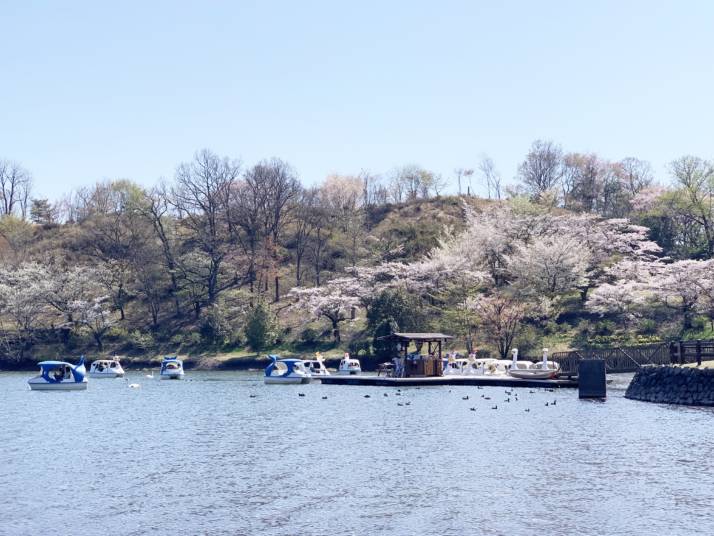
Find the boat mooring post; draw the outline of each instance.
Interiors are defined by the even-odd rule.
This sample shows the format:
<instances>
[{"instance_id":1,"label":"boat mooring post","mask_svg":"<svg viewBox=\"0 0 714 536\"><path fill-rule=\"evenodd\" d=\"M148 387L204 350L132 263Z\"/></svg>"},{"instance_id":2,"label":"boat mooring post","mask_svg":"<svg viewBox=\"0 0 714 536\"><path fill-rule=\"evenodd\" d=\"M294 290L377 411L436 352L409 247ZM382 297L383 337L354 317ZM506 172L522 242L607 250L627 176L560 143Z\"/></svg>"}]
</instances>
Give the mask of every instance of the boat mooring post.
<instances>
[{"instance_id":1,"label":"boat mooring post","mask_svg":"<svg viewBox=\"0 0 714 536\"><path fill-rule=\"evenodd\" d=\"M582 360L579 364L578 375L578 380L579 398L606 398L606 380L605 361L597 359Z\"/></svg>"}]
</instances>

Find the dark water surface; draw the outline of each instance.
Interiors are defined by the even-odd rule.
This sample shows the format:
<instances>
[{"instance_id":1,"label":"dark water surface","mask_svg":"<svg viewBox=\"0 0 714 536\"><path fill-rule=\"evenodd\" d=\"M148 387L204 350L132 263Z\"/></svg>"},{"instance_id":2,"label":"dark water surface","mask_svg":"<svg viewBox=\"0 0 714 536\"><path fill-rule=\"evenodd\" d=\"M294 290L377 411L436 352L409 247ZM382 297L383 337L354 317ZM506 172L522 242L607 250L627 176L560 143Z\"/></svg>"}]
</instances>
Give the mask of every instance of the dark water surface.
<instances>
[{"instance_id":1,"label":"dark water surface","mask_svg":"<svg viewBox=\"0 0 714 536\"><path fill-rule=\"evenodd\" d=\"M350 386L265 386L255 372L188 372L186 381L158 381L138 372L128 374L129 382L141 383L141 389L130 389L124 380L91 380L87 392L30 392L25 382L29 373L0 373L0 534L140 535L161 534L360 535L364 534L507 535L671 535L714 534L714 411L636 402L622 398L629 377L617 377L606 402L578 401L576 390L542 391L518 390L518 402L502 388L451 387L405 388L399 397L393 389Z\"/></svg>"}]
</instances>

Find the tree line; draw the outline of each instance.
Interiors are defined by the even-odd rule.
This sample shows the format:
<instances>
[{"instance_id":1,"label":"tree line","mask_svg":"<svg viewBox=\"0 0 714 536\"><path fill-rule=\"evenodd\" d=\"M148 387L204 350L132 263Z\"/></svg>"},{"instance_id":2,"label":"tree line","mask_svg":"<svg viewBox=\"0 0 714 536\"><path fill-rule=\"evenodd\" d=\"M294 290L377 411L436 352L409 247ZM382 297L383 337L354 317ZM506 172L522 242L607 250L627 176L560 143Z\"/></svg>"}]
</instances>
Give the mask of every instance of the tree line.
<instances>
[{"instance_id":1,"label":"tree line","mask_svg":"<svg viewBox=\"0 0 714 536\"><path fill-rule=\"evenodd\" d=\"M103 337L121 325L169 339L189 323L200 325L204 336L225 339L232 322L250 323L252 313L277 327L282 313L326 320L335 341L341 343L340 325L355 318L363 307L373 332L382 321L408 318L398 311L378 316L385 302L407 304L425 325L446 321L469 347L478 328L506 335L488 342L500 352L511 344L525 318L557 319L565 296L576 292L584 310L631 319L617 310L634 310L641 299L624 306L624 290L611 267L623 261L644 262L640 255L655 255L662 266L684 259L711 259L714 255L714 165L699 157L685 156L669 164L670 184L657 183L649 163L631 157L614 163L593 154L567 153L552 141L535 141L519 167L516 185L505 185L491 158L483 157L475 168L457 168L451 181L415 165L403 166L382 177L365 172L352 176L331 175L317 186L304 186L291 165L275 157L250 166L204 149L177 167L173 179L147 189L129 180L106 181L72 191L56 202L32 196L31 174L16 162L0 159L0 309L3 331L16 333L4 343L6 353L26 352L41 333L51 332L61 341L88 335L101 349ZM377 227L389 208L443 199L450 185L462 195L454 227L428 219L392 222L389 231ZM481 181L492 204L480 205L470 181ZM394 288L381 284L396 277L389 270L413 272ZM374 285L364 287L364 274L372 269L381 274ZM433 279L426 265L448 257ZM684 297L667 299L693 313L708 305L684 307Z\"/></svg>"}]
</instances>

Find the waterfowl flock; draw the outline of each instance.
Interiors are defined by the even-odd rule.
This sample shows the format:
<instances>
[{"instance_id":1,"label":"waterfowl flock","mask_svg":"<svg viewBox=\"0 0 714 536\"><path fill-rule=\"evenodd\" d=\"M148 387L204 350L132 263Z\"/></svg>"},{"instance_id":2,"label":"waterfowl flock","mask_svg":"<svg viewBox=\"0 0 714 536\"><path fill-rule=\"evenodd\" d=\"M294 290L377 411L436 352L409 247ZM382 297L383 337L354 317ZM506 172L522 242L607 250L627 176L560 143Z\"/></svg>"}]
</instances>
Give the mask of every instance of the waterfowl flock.
<instances>
[{"instance_id":1,"label":"waterfowl flock","mask_svg":"<svg viewBox=\"0 0 714 536\"><path fill-rule=\"evenodd\" d=\"M517 389L504 390L505 397L502 403L509 404L514 404L520 401ZM536 394L549 392L553 392L555 389L531 389L526 392L529 394ZM402 402L396 402L396 407L407 407L411 405L413 401L406 401ZM544 406L547 407L556 406L558 399L545 401ZM535 400L529 400L529 407L526 407L522 410L527 413L531 413L532 405ZM400 388L391 393L396 396L401 396L404 394ZM493 397L482 394L480 398L486 401L491 401ZM370 399L374 396L367 393L363 393L360 398L366 399ZM494 404L487 406L492 410L499 410L499 404ZM466 401L472 400L469 394L461 396L461 400ZM297 396L303 398L307 397L307 393L298 391ZM471 405L468 410L475 413L478 409L477 406ZM389 393L383 392L383 398L389 397ZM321 400L327 400L328 396L322 395ZM249 394L250 398L255 398L256 394ZM447 393L453 393L450 388ZM478 389L484 389L479 386ZM416 387L415 391L420 388Z\"/></svg>"}]
</instances>

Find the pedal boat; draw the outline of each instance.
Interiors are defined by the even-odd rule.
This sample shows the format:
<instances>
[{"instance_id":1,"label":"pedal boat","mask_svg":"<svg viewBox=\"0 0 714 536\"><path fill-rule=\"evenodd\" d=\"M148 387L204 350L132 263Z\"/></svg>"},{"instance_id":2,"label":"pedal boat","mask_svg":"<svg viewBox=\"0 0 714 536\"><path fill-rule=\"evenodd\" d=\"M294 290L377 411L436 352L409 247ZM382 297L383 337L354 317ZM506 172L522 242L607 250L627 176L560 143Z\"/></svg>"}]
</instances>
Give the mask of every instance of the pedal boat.
<instances>
[{"instance_id":1,"label":"pedal boat","mask_svg":"<svg viewBox=\"0 0 714 536\"><path fill-rule=\"evenodd\" d=\"M72 365L71 363L59 361L42 361L38 363L41 373L27 381L31 390L86 390L88 383L84 361L83 356L77 365Z\"/></svg>"},{"instance_id":2,"label":"pedal boat","mask_svg":"<svg viewBox=\"0 0 714 536\"><path fill-rule=\"evenodd\" d=\"M275 355L268 355L272 362L265 368L264 377L264 384L301 384L310 383L312 376L302 359L281 359Z\"/></svg>"},{"instance_id":3,"label":"pedal boat","mask_svg":"<svg viewBox=\"0 0 714 536\"><path fill-rule=\"evenodd\" d=\"M330 373L326 367L322 356L320 352L317 352L314 359L309 359L303 360L306 368L310 373L313 378L324 376L330 376Z\"/></svg>"},{"instance_id":4,"label":"pedal boat","mask_svg":"<svg viewBox=\"0 0 714 536\"><path fill-rule=\"evenodd\" d=\"M358 359L351 358L349 353L345 353L343 358L340 362L338 370L338 375L357 375L361 374L361 365Z\"/></svg>"},{"instance_id":5,"label":"pedal boat","mask_svg":"<svg viewBox=\"0 0 714 536\"><path fill-rule=\"evenodd\" d=\"M96 360L90 365L89 377L94 378L114 378L123 377L125 373L118 359L110 359Z\"/></svg>"},{"instance_id":6,"label":"pedal boat","mask_svg":"<svg viewBox=\"0 0 714 536\"><path fill-rule=\"evenodd\" d=\"M509 375L516 378L525 379L551 379L556 377L559 371L560 367L558 363L547 359L548 353L548 348L543 348L543 360L534 364L528 369L515 369L511 368L508 372Z\"/></svg>"},{"instance_id":7,"label":"pedal boat","mask_svg":"<svg viewBox=\"0 0 714 536\"><path fill-rule=\"evenodd\" d=\"M183 362L175 356L165 356L161 364L160 375L160 380L173 379L183 379L184 375Z\"/></svg>"}]
</instances>

